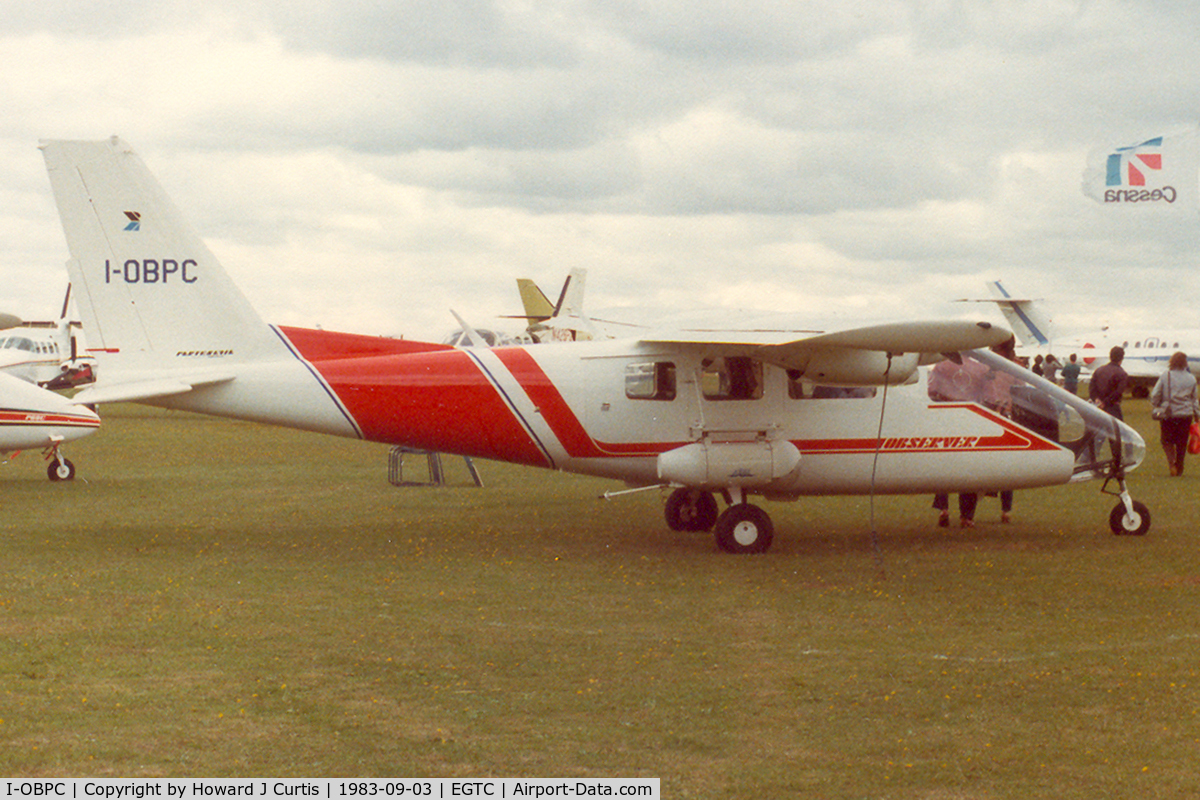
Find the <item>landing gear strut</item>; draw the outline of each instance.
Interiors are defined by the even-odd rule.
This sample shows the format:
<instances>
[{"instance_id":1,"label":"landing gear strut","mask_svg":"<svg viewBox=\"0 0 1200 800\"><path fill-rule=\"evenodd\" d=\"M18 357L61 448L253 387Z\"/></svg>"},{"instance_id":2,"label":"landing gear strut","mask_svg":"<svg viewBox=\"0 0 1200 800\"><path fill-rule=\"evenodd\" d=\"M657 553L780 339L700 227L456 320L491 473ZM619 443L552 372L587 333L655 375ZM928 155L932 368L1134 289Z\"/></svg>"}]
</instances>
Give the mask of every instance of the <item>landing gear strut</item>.
<instances>
[{"instance_id":1,"label":"landing gear strut","mask_svg":"<svg viewBox=\"0 0 1200 800\"><path fill-rule=\"evenodd\" d=\"M1110 528L1114 535L1122 535L1143 536L1148 532L1151 522L1149 510L1143 502L1133 500L1126 486L1124 471L1119 458L1114 456L1112 468L1101 489L1103 493L1119 496L1120 502L1112 509L1109 520ZM1119 491L1113 492L1108 489L1109 483L1115 480ZM1114 448L1114 452L1119 451L1119 437Z\"/></svg>"},{"instance_id":2,"label":"landing gear strut","mask_svg":"<svg viewBox=\"0 0 1200 800\"><path fill-rule=\"evenodd\" d=\"M1142 502L1130 500L1128 508L1124 500L1114 507L1109 517L1110 527L1114 535L1126 535L1141 536L1146 534L1150 527L1151 520L1149 510Z\"/></svg>"}]
</instances>

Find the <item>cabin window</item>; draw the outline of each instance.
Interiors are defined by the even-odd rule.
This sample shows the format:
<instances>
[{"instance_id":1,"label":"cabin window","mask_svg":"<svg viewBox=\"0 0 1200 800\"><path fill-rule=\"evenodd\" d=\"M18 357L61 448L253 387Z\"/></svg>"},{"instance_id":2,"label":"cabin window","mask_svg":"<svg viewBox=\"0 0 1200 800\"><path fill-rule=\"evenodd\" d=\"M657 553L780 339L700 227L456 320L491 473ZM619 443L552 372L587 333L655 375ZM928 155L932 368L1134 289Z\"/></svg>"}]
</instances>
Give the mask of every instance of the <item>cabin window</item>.
<instances>
[{"instance_id":1,"label":"cabin window","mask_svg":"<svg viewBox=\"0 0 1200 800\"><path fill-rule=\"evenodd\" d=\"M719 357L714 359L707 359L702 363L701 376L701 385L704 398L710 400L749 400L758 399L763 396L763 370L762 363L748 357Z\"/></svg>"},{"instance_id":2,"label":"cabin window","mask_svg":"<svg viewBox=\"0 0 1200 800\"><path fill-rule=\"evenodd\" d=\"M804 379L799 371L793 370L788 370L788 394L790 399L866 399L876 397L877 390L873 387L839 387L820 385Z\"/></svg>"},{"instance_id":3,"label":"cabin window","mask_svg":"<svg viewBox=\"0 0 1200 800\"><path fill-rule=\"evenodd\" d=\"M627 397L631 399L660 400L674 400L676 396L676 368L673 362L650 362L627 365L625 372L625 392Z\"/></svg>"}]
</instances>

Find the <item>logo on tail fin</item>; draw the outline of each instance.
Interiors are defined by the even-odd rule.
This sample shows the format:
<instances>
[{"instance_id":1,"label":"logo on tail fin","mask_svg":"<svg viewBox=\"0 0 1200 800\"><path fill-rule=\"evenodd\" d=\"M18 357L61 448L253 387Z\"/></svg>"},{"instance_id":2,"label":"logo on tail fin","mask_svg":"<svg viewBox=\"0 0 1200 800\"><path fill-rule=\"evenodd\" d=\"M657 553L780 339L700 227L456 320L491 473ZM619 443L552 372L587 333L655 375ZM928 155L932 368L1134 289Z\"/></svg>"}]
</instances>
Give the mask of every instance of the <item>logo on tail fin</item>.
<instances>
[{"instance_id":1,"label":"logo on tail fin","mask_svg":"<svg viewBox=\"0 0 1200 800\"><path fill-rule=\"evenodd\" d=\"M128 231L140 231L140 212L126 211L124 213L130 221L123 230Z\"/></svg>"}]
</instances>

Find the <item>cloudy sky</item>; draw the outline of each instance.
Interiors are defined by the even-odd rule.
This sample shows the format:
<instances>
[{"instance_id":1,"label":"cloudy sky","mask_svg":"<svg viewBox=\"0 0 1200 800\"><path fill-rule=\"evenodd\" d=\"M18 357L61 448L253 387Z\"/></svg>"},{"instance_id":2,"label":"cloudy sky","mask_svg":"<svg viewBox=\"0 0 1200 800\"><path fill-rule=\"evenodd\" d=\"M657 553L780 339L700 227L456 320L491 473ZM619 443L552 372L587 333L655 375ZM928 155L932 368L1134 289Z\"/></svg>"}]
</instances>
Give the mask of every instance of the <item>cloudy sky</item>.
<instances>
[{"instance_id":1,"label":"cloudy sky","mask_svg":"<svg viewBox=\"0 0 1200 800\"><path fill-rule=\"evenodd\" d=\"M1171 321L1196 326L1200 214L1113 213L1082 194L1081 179L1088 152L1195 125L1200 117L1200 53L1194 4L1180 0L852 0L797 2L758 0L333 0L329 2L0 0L0 276L0 309L31 318L54 316L66 284L66 249L37 143L40 138L124 138L136 149L269 322L438 339L454 326L451 307L482 328L520 309L514 278L533 277L552 295L570 268L588 269L588 307L753 307L825 318L938 317L995 312L949 301L983 294L983 281L1000 277L1019 292L1048 300L1064 327Z\"/></svg>"}]
</instances>

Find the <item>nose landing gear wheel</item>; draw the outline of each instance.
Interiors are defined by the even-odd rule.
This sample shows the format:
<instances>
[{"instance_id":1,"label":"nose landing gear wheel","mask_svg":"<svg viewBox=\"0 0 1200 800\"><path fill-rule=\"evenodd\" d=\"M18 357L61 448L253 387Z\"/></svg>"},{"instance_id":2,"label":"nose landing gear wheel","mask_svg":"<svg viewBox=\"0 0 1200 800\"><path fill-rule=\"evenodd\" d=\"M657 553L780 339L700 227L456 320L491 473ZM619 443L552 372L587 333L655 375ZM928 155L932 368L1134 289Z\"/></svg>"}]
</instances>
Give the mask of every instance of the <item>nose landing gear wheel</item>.
<instances>
[{"instance_id":1,"label":"nose landing gear wheel","mask_svg":"<svg viewBox=\"0 0 1200 800\"><path fill-rule=\"evenodd\" d=\"M770 547L773 539L773 525L768 515L761 508L745 503L729 506L717 520L715 534L718 546L725 552L736 554L763 553Z\"/></svg>"},{"instance_id":2,"label":"nose landing gear wheel","mask_svg":"<svg viewBox=\"0 0 1200 800\"><path fill-rule=\"evenodd\" d=\"M50 480L55 482L59 481L72 480L75 475L75 467L72 462L66 459L56 459L48 465L47 474Z\"/></svg>"},{"instance_id":3,"label":"nose landing gear wheel","mask_svg":"<svg viewBox=\"0 0 1200 800\"><path fill-rule=\"evenodd\" d=\"M1150 514L1147 507L1139 501L1132 501L1133 515L1128 515L1123 502L1118 503L1113 509L1110 515L1110 527L1114 535L1126 535L1141 536L1146 534L1150 526Z\"/></svg>"}]
</instances>

